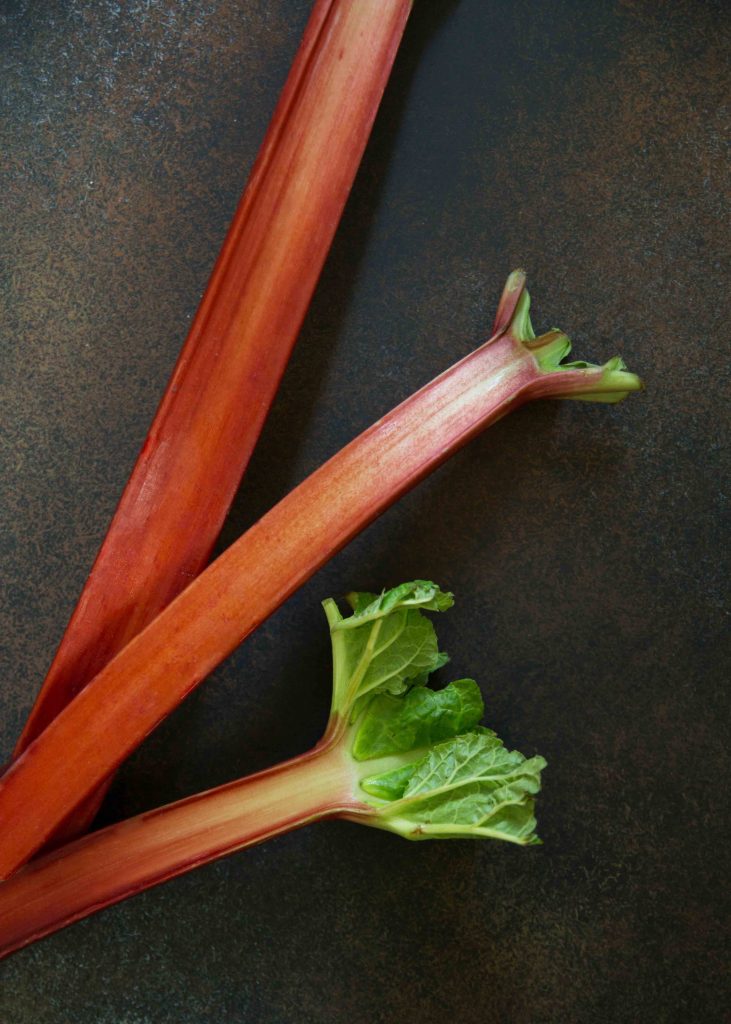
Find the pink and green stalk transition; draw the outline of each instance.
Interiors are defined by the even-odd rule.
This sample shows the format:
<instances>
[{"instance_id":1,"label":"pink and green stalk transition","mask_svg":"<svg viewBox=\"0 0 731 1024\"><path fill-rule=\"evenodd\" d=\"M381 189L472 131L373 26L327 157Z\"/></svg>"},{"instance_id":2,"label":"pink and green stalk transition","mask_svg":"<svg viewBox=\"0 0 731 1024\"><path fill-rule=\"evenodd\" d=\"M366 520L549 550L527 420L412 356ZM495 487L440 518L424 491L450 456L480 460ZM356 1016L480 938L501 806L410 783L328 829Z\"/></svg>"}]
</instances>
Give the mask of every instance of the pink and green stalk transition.
<instances>
[{"instance_id":1,"label":"pink and green stalk transition","mask_svg":"<svg viewBox=\"0 0 731 1024\"><path fill-rule=\"evenodd\" d=\"M398 406L325 463L266 514L207 569L117 655L56 718L0 779L0 878L7 878L32 856L84 798L105 780L171 710L313 573L396 500L490 424L531 399L552 397L615 403L643 386L617 356L601 367L585 363L560 364L570 349L568 337L557 329L535 338L529 316L529 300L523 272L512 273L501 298L492 338Z\"/></svg>"},{"instance_id":2,"label":"pink and green stalk transition","mask_svg":"<svg viewBox=\"0 0 731 1024\"><path fill-rule=\"evenodd\" d=\"M326 817L343 817L415 839L472 837L501 839L520 845L536 844L534 802L545 761L507 750L494 732L479 724L484 711L481 692L473 679L460 679L437 691L429 687L429 676L449 660L438 649L434 627L423 612L441 612L452 606L452 596L427 581L414 581L384 593L351 595L352 614L344 618L334 601L324 601L333 650L333 697L328 727L321 743L312 751L269 770L104 829L37 860L0 887L0 957L85 916L217 858Z\"/></svg>"}]
</instances>

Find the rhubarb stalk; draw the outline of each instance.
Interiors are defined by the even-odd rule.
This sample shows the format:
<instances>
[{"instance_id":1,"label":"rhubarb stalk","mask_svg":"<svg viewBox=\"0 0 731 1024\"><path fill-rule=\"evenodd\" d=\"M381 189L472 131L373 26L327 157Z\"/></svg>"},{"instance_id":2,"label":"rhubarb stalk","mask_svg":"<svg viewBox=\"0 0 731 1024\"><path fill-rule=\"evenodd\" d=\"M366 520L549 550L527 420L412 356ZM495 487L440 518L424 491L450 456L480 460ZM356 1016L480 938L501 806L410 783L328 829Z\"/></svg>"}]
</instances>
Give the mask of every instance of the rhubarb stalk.
<instances>
[{"instance_id":1,"label":"rhubarb stalk","mask_svg":"<svg viewBox=\"0 0 731 1024\"><path fill-rule=\"evenodd\" d=\"M348 795L340 772L329 772L327 758L317 751L286 764L87 835L35 861L0 887L0 957L87 915L212 860L347 808Z\"/></svg>"},{"instance_id":2,"label":"rhubarb stalk","mask_svg":"<svg viewBox=\"0 0 731 1024\"><path fill-rule=\"evenodd\" d=\"M497 839L523 846L536 844L534 801L545 760L507 750L495 733L479 724L484 711L481 692L473 679L460 679L437 691L429 687L429 676L448 660L438 649L434 627L424 612L441 612L451 607L453 597L427 581L414 581L380 595L356 594L348 597L354 612L344 618L334 601L324 601L333 651L333 692L331 712L325 736L313 751L269 770L104 829L35 862L0 888L0 957L86 915L224 855L324 817L341 816L413 839L472 837Z\"/></svg>"},{"instance_id":3,"label":"rhubarb stalk","mask_svg":"<svg viewBox=\"0 0 731 1024\"><path fill-rule=\"evenodd\" d=\"M265 139L186 342L99 553L14 754L20 755L77 693L199 573L207 561L256 442L291 351L353 182L411 7L411 0L381 0L377 3L354 3L349 0L317 0ZM72 825L83 827L98 801L94 801Z\"/></svg>"},{"instance_id":4,"label":"rhubarb stalk","mask_svg":"<svg viewBox=\"0 0 731 1024\"><path fill-rule=\"evenodd\" d=\"M515 271L505 287L492 338L381 419L312 474L243 535L119 653L47 728L0 780L0 878L6 877L24 863L87 794L95 789L194 687L314 572L397 499L485 427L532 398L553 397L615 402L643 386L617 357L602 366L579 363L559 364L571 348L567 336L555 329L536 339L531 326L524 274Z\"/></svg>"}]
</instances>

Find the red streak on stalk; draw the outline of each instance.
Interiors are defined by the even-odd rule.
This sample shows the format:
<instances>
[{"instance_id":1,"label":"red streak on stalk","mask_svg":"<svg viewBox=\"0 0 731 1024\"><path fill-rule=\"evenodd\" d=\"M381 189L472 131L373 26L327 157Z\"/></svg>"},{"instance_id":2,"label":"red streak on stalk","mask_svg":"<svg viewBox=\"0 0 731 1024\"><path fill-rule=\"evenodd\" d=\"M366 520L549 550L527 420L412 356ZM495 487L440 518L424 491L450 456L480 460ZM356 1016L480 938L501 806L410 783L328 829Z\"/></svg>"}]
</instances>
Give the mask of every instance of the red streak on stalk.
<instances>
[{"instance_id":1,"label":"red streak on stalk","mask_svg":"<svg viewBox=\"0 0 731 1024\"><path fill-rule=\"evenodd\" d=\"M196 685L313 573L383 511L477 433L539 390L550 393L549 376L559 387L574 375L585 380L585 371L543 374L533 356L507 332L492 339L393 410L313 473L243 535L118 654L55 719L0 780L0 879L23 864L86 795L95 789L145 737Z\"/></svg>"},{"instance_id":2,"label":"red streak on stalk","mask_svg":"<svg viewBox=\"0 0 731 1024\"><path fill-rule=\"evenodd\" d=\"M205 565L257 439L291 351L353 181L408 17L412 0L381 0L362 3L349 0L317 0L264 142L177 365L82 594L15 752L19 756L79 691L195 577ZM156 708L159 697L152 691L148 706ZM140 693L140 709L149 701Z\"/></svg>"},{"instance_id":3,"label":"red streak on stalk","mask_svg":"<svg viewBox=\"0 0 731 1024\"><path fill-rule=\"evenodd\" d=\"M0 958L83 917L215 859L303 825L346 810L353 814L359 806L350 793L352 786L343 765L343 751L317 750L264 772L138 816L85 837L34 862L0 888Z\"/></svg>"}]
</instances>

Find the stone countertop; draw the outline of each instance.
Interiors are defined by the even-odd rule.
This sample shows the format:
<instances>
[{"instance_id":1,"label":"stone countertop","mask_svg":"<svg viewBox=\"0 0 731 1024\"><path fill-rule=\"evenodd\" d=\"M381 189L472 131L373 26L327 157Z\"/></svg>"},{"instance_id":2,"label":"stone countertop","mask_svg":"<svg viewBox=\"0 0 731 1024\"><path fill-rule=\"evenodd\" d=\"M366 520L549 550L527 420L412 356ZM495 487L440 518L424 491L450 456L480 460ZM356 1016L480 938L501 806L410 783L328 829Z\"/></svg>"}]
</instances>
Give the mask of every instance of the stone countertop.
<instances>
[{"instance_id":1,"label":"stone countertop","mask_svg":"<svg viewBox=\"0 0 731 1024\"><path fill-rule=\"evenodd\" d=\"M311 580L148 740L120 772L101 815L106 823L265 766L314 743L327 715L329 661L321 598L426 576L454 590L458 606L438 624L456 675L474 675L484 688L489 720L509 743L550 762L539 804L540 849L484 843L412 844L346 823L320 824L212 865L68 929L0 965L0 1019L6 1024L444 1024L586 1024L703 1022L720 1018L727 853L718 838L728 745L724 721L727 658L722 477L727 419L727 255L723 106L731 18L721 0L651 2L430 0L416 6L364 161L290 367L220 544L225 545L313 468L381 414L487 336L503 279L515 265L528 269L537 328L559 325L574 338L576 355L600 362L619 350L648 391L618 407L538 402L493 427L383 517ZM7 1L0 7L2 292L0 608L0 763L8 756L88 571L180 347L299 41L310 4L304 0Z\"/></svg>"}]
</instances>

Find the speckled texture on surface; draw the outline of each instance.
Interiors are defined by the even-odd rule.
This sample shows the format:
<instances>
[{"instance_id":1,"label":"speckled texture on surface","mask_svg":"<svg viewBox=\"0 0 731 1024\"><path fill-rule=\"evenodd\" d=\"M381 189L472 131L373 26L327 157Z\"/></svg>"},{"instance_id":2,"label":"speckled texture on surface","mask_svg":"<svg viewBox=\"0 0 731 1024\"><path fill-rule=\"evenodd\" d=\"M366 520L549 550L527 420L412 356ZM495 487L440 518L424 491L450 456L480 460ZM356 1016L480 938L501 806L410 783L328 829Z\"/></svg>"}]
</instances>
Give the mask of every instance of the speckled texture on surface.
<instances>
[{"instance_id":1,"label":"speckled texture on surface","mask_svg":"<svg viewBox=\"0 0 731 1024\"><path fill-rule=\"evenodd\" d=\"M721 1019L727 855L719 837L723 787L728 779L724 504L721 481L727 422L728 241L724 223L724 106L730 18L720 2L424 0L416 8L358 180L290 368L223 538L223 544L359 430L486 335L504 277L517 264L528 268L538 327L557 324L573 335L577 356L602 360L618 349L648 383L647 394L618 408L537 403L494 427L354 542L263 627L134 756L119 776L102 815L107 822L266 765L314 742L327 714L328 650L319 599L356 586L375 588L420 574L455 590L459 604L439 625L456 674L473 673L484 686L490 720L509 741L550 761L539 811L543 848L523 851L491 844L410 844L347 824L318 825L209 867L75 926L0 965L0 1018L4 1024L360 1024L697 1022ZM2 578L0 762L7 757L82 584L178 350L296 48L310 5L302 0L109 1L6 0L0 7L0 183L2 230L0 573Z\"/></svg>"}]
</instances>

